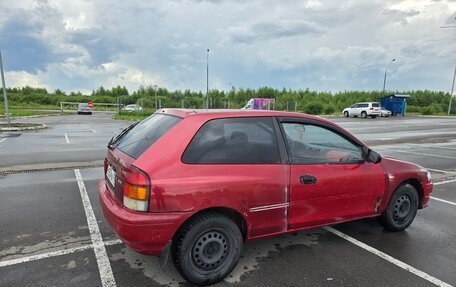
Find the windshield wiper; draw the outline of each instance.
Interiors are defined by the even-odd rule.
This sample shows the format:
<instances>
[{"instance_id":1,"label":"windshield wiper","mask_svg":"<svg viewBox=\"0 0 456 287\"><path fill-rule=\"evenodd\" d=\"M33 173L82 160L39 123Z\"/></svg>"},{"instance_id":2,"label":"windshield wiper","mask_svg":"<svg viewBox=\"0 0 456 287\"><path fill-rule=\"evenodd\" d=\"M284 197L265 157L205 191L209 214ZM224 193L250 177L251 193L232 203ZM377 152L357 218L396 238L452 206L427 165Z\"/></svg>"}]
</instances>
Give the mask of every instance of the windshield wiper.
<instances>
[{"instance_id":1,"label":"windshield wiper","mask_svg":"<svg viewBox=\"0 0 456 287\"><path fill-rule=\"evenodd\" d=\"M139 121L129 126L122 131L118 134L112 137L107 146L110 150L111 149L115 146L116 141L117 142L134 127L141 121Z\"/></svg>"}]
</instances>

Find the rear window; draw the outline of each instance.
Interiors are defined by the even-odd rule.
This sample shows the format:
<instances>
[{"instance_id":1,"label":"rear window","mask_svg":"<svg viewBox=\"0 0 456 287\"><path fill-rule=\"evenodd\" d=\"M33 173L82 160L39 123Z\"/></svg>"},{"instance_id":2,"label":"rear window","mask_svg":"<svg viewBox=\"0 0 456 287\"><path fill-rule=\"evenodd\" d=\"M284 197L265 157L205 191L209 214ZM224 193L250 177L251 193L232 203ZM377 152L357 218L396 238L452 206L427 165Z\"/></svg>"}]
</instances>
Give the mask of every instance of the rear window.
<instances>
[{"instance_id":1,"label":"rear window","mask_svg":"<svg viewBox=\"0 0 456 287\"><path fill-rule=\"evenodd\" d=\"M379 107L381 106L377 103L372 103L372 107Z\"/></svg>"},{"instance_id":2,"label":"rear window","mask_svg":"<svg viewBox=\"0 0 456 287\"><path fill-rule=\"evenodd\" d=\"M192 140L186 150L182 158L183 163L198 164L275 164L280 163L280 157L277 139L272 118L240 118L218 119L207 122L198 132Z\"/></svg>"},{"instance_id":3,"label":"rear window","mask_svg":"<svg viewBox=\"0 0 456 287\"><path fill-rule=\"evenodd\" d=\"M114 141L115 146L121 151L134 158L139 157L143 152L157 141L161 137L175 125L183 119L174 116L159 114L154 114L136 125L118 139Z\"/></svg>"}]
</instances>

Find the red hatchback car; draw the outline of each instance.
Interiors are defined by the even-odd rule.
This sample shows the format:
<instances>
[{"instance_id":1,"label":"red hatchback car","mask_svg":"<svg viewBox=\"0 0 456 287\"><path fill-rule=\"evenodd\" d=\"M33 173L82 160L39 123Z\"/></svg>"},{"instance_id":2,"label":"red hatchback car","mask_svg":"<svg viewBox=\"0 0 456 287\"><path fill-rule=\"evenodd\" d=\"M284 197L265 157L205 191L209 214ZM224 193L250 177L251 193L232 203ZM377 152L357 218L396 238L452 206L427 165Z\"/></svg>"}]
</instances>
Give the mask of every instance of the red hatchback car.
<instances>
[{"instance_id":1,"label":"red hatchback car","mask_svg":"<svg viewBox=\"0 0 456 287\"><path fill-rule=\"evenodd\" d=\"M163 109L148 118L126 129L111 140L105 161L105 178L99 182L99 197L103 212L108 222L124 243L137 252L158 256L163 266L170 257L177 269L185 279L196 284L205 285L220 281L232 271L238 261L244 241L256 239L369 217L376 217L385 228L392 231L403 230L411 224L418 209L427 206L432 190L432 182L429 172L420 166L395 159L382 157L348 132L328 120L304 114L272 111Z\"/></svg>"}]
</instances>

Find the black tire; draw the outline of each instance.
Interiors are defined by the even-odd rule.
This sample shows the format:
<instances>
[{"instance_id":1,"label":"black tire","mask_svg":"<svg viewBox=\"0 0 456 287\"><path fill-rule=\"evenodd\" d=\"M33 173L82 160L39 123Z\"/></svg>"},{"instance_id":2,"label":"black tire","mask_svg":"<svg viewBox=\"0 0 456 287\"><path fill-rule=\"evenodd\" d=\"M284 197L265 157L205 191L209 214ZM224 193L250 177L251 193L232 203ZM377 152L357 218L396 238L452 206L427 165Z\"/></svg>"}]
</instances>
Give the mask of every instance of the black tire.
<instances>
[{"instance_id":1,"label":"black tire","mask_svg":"<svg viewBox=\"0 0 456 287\"><path fill-rule=\"evenodd\" d=\"M361 117L363 118L367 118L367 114L364 110L362 113L361 111Z\"/></svg>"},{"instance_id":2,"label":"black tire","mask_svg":"<svg viewBox=\"0 0 456 287\"><path fill-rule=\"evenodd\" d=\"M349 112L347 111L345 111L344 114L345 117L349 117Z\"/></svg>"},{"instance_id":3,"label":"black tire","mask_svg":"<svg viewBox=\"0 0 456 287\"><path fill-rule=\"evenodd\" d=\"M400 231L406 229L413 221L416 215L418 208L419 203L419 199L418 194L416 190L411 184L405 184L398 187L394 192L391 197L387 207L383 214L377 217L378 222L387 230L392 231Z\"/></svg>"},{"instance_id":4,"label":"black tire","mask_svg":"<svg viewBox=\"0 0 456 287\"><path fill-rule=\"evenodd\" d=\"M377 117L376 115L372 115L371 118L374 119Z\"/></svg>"},{"instance_id":5,"label":"black tire","mask_svg":"<svg viewBox=\"0 0 456 287\"><path fill-rule=\"evenodd\" d=\"M213 284L222 280L233 270L239 259L243 244L242 235L237 225L230 219L218 213L206 213L192 219L187 223L183 227L173 239L172 250L172 257L174 265L181 275L189 282L199 285L208 285Z\"/></svg>"}]
</instances>

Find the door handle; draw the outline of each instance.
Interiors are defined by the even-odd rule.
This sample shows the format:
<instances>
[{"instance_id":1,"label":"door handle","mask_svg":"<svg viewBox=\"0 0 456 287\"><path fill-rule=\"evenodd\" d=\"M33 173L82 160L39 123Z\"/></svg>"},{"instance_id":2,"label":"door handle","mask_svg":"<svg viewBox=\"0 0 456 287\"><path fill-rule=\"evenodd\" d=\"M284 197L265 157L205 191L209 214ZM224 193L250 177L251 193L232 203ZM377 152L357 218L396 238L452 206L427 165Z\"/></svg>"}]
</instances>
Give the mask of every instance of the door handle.
<instances>
[{"instance_id":1,"label":"door handle","mask_svg":"<svg viewBox=\"0 0 456 287\"><path fill-rule=\"evenodd\" d=\"M311 175L304 175L300 177L300 183L303 184L316 184L317 182L317 178Z\"/></svg>"}]
</instances>

